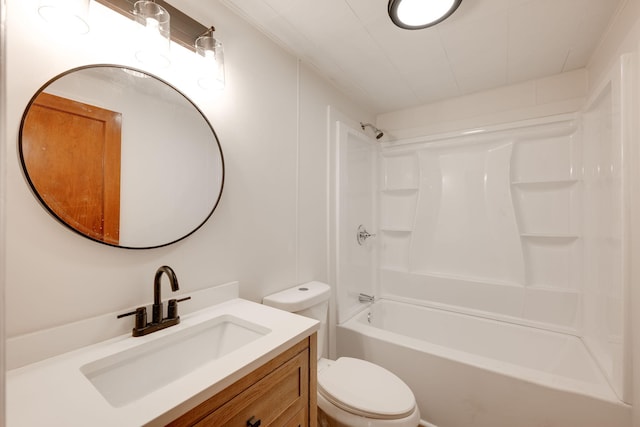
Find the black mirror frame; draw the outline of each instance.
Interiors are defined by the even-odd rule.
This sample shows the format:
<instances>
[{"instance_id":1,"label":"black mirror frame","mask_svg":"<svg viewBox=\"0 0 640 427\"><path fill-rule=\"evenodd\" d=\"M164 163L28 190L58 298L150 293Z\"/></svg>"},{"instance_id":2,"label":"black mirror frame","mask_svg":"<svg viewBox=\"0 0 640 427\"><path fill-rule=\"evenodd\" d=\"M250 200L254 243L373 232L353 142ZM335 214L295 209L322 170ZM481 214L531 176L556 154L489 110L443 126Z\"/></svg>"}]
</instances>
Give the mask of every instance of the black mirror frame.
<instances>
[{"instance_id":1,"label":"black mirror frame","mask_svg":"<svg viewBox=\"0 0 640 427\"><path fill-rule=\"evenodd\" d=\"M147 249L154 249L171 245L185 239L197 231L206 223L213 214L220 202L224 188L225 180L225 163L223 154L219 139L213 127L201 109L188 97L174 86L163 79L146 71L127 66L114 64L91 64L73 68L63 72L50 79L41 86L32 97L28 103L25 109L21 119L17 143L19 158L23 175L28 184L31 191L46 211L60 223L75 233L83 237L98 243L109 246L118 248L138 250ZM39 95L44 92L49 85L63 77L75 72L93 68L117 68L143 74L160 82L171 88L180 95L197 110L210 129L212 133L220 155L221 175L220 189L216 200L211 210L201 223L197 225L194 229L182 236L169 242L150 246L127 246L117 245L102 241L87 235L79 231L60 218L47 204L38 192L29 175L25 162L22 144L23 130L27 116L31 107Z\"/></svg>"}]
</instances>

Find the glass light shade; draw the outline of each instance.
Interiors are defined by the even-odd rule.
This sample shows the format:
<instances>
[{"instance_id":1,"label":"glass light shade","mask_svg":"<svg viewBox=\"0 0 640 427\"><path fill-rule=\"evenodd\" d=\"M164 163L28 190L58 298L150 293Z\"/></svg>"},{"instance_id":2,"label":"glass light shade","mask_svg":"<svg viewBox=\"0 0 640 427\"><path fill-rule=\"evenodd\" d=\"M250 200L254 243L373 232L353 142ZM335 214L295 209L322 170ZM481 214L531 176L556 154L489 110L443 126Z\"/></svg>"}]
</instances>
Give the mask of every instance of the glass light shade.
<instances>
[{"instance_id":1,"label":"glass light shade","mask_svg":"<svg viewBox=\"0 0 640 427\"><path fill-rule=\"evenodd\" d=\"M195 44L196 52L201 58L201 67L198 82L200 86L206 89L223 89L225 84L224 61L223 44L208 34L196 39Z\"/></svg>"},{"instance_id":2,"label":"glass light shade","mask_svg":"<svg viewBox=\"0 0 640 427\"><path fill-rule=\"evenodd\" d=\"M90 0L40 0L38 6L38 13L45 21L54 26L61 31L70 34L85 34L89 32L88 18L89 12L89 6Z\"/></svg>"},{"instance_id":3,"label":"glass light shade","mask_svg":"<svg viewBox=\"0 0 640 427\"><path fill-rule=\"evenodd\" d=\"M137 36L136 42L137 46L135 55L138 61L151 66L161 68L167 67L170 63L170 16L166 9L152 1L137 1L134 5L134 14L136 22L140 25Z\"/></svg>"},{"instance_id":4,"label":"glass light shade","mask_svg":"<svg viewBox=\"0 0 640 427\"><path fill-rule=\"evenodd\" d=\"M462 0L390 0L388 6L388 13L394 23L398 26L405 29L421 29L429 27L441 22L450 16L458 7Z\"/></svg>"}]
</instances>

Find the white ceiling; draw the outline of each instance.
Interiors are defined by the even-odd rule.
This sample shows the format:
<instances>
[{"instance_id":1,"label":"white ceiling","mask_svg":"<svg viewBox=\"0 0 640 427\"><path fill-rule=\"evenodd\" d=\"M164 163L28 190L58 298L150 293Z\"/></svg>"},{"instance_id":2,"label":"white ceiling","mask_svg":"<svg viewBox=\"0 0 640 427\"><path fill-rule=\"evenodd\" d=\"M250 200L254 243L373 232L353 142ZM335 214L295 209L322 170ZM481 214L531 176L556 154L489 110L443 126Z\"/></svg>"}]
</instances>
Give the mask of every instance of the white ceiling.
<instances>
[{"instance_id":1,"label":"white ceiling","mask_svg":"<svg viewBox=\"0 0 640 427\"><path fill-rule=\"evenodd\" d=\"M453 16L437 26L421 30L407 31L394 26L387 15L387 0L221 0L305 62L315 67L349 96L369 106L377 113L387 112L568 71L584 67L604 33L621 0L464 0Z\"/></svg>"}]
</instances>

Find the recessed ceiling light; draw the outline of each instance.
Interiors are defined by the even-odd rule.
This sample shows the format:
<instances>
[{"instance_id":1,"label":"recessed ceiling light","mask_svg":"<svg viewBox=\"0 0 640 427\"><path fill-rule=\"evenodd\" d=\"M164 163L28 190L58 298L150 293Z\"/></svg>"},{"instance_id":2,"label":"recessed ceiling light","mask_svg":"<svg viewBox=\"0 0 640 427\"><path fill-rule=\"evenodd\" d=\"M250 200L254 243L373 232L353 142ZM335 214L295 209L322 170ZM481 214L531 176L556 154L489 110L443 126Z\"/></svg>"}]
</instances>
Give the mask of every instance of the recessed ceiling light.
<instances>
[{"instance_id":1,"label":"recessed ceiling light","mask_svg":"<svg viewBox=\"0 0 640 427\"><path fill-rule=\"evenodd\" d=\"M458 7L463 0L390 0L388 6L388 12L391 19L397 26L406 29L421 29L429 27L441 22L450 16Z\"/></svg>"}]
</instances>

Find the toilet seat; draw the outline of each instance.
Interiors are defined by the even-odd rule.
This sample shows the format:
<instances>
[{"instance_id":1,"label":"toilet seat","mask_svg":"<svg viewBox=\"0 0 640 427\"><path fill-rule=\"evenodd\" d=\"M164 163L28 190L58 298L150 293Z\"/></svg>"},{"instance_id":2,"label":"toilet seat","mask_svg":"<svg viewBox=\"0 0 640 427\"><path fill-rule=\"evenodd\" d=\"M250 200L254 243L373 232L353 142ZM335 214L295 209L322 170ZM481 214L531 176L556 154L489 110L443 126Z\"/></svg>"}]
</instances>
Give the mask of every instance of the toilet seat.
<instances>
[{"instance_id":1,"label":"toilet seat","mask_svg":"<svg viewBox=\"0 0 640 427\"><path fill-rule=\"evenodd\" d=\"M391 372L377 365L363 360L346 357L338 359L318 374L318 390L321 395L334 405L350 413L368 418L392 420L410 416L415 410L416 403L413 393L403 381Z\"/></svg>"}]
</instances>

